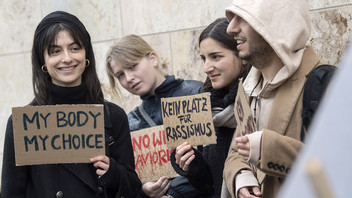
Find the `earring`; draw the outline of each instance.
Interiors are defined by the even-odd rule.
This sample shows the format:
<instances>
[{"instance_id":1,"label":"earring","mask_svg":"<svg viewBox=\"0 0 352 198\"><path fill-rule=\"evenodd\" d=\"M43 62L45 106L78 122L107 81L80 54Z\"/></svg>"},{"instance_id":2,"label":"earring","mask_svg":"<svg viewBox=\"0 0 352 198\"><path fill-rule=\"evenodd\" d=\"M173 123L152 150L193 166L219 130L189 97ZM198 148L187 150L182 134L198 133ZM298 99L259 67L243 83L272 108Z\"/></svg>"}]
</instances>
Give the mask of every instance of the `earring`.
<instances>
[{"instance_id":1,"label":"earring","mask_svg":"<svg viewBox=\"0 0 352 198\"><path fill-rule=\"evenodd\" d=\"M86 60L86 66L87 68L90 64L90 62L87 58Z\"/></svg>"},{"instance_id":2,"label":"earring","mask_svg":"<svg viewBox=\"0 0 352 198\"><path fill-rule=\"evenodd\" d=\"M44 64L41 68L41 70L45 73L49 72L48 71L46 66Z\"/></svg>"}]
</instances>

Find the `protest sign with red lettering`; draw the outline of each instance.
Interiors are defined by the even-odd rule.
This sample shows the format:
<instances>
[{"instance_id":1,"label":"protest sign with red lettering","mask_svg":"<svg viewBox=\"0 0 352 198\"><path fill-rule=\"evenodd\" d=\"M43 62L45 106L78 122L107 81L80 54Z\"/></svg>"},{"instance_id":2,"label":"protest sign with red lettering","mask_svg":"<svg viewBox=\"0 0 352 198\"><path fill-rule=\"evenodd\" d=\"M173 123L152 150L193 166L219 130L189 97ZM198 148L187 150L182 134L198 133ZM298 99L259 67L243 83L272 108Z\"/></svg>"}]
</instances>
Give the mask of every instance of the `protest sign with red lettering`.
<instances>
[{"instance_id":1,"label":"protest sign with red lettering","mask_svg":"<svg viewBox=\"0 0 352 198\"><path fill-rule=\"evenodd\" d=\"M172 167L170 161L170 154L173 149L169 149L166 144L166 141L164 128L162 125L132 132L131 137L134 154L135 162L135 169L140 178L143 183L151 181L156 181L162 176L166 176L170 178L178 176Z\"/></svg>"}]
</instances>

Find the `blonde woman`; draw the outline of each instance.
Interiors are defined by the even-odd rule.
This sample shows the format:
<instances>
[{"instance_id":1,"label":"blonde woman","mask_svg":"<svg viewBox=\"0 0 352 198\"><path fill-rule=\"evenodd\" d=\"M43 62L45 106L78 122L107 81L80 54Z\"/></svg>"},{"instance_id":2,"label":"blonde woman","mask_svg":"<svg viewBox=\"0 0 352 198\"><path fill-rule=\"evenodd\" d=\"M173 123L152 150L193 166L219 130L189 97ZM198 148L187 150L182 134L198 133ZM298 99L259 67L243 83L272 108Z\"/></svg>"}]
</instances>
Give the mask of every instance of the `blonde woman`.
<instances>
[{"instance_id":1,"label":"blonde woman","mask_svg":"<svg viewBox=\"0 0 352 198\"><path fill-rule=\"evenodd\" d=\"M142 104L131 111L128 115L130 130L133 131L163 124L161 109L161 98L173 97L189 95L200 93L202 82L191 80L176 79L173 75L164 75L160 69L161 65L157 54L145 40L138 36L134 35L127 35L112 45L107 55L106 64L107 72L112 88L117 89L117 80L121 86L132 94L140 96ZM164 195L170 195L175 198L181 197L187 193L187 197L196 197L198 192L190 185L185 177L180 177L170 180L166 177L161 177L160 180L148 182L142 185L142 189L141 196L156 197L160 197Z\"/></svg>"}]
</instances>

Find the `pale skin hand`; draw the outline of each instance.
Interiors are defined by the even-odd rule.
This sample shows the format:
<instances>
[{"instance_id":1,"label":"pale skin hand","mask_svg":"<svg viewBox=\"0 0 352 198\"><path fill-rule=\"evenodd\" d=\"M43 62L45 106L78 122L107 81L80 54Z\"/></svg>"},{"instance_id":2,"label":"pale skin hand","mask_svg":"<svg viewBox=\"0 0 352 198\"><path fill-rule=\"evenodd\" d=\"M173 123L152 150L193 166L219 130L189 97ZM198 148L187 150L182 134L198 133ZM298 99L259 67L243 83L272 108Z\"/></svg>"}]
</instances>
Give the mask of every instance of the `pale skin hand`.
<instances>
[{"instance_id":1,"label":"pale skin hand","mask_svg":"<svg viewBox=\"0 0 352 198\"><path fill-rule=\"evenodd\" d=\"M93 164L93 165L97 170L96 169L96 174L100 177L102 176L108 171L110 162L108 157L104 155L100 155L90 159L90 160Z\"/></svg>"},{"instance_id":2,"label":"pale skin hand","mask_svg":"<svg viewBox=\"0 0 352 198\"><path fill-rule=\"evenodd\" d=\"M176 146L175 159L176 157L176 162L183 171L187 171L190 164L193 160L195 157L194 150L193 152L192 147L189 143L185 142L177 147Z\"/></svg>"},{"instance_id":3,"label":"pale skin hand","mask_svg":"<svg viewBox=\"0 0 352 198\"><path fill-rule=\"evenodd\" d=\"M243 159L247 161L249 157L250 153L250 145L249 140L247 136L239 136L241 137L236 137L235 140L237 144L238 148L238 152L243 158Z\"/></svg>"},{"instance_id":4,"label":"pale skin hand","mask_svg":"<svg viewBox=\"0 0 352 198\"><path fill-rule=\"evenodd\" d=\"M245 187L241 188L238 192L238 198L253 198L262 197L262 194L260 190L257 186L248 186L250 187ZM250 191L254 192L251 195Z\"/></svg>"},{"instance_id":5,"label":"pale skin hand","mask_svg":"<svg viewBox=\"0 0 352 198\"><path fill-rule=\"evenodd\" d=\"M241 137L236 137L235 140L237 144L238 148L238 152L243 158L243 159L247 161L249 157L250 153L250 145L249 140L247 136L239 136ZM261 197L262 195L260 189L256 186L247 186L249 187L244 187L239 190L238 193L238 197L241 198L252 198ZM252 192L254 193L249 193Z\"/></svg>"},{"instance_id":6,"label":"pale skin hand","mask_svg":"<svg viewBox=\"0 0 352 198\"><path fill-rule=\"evenodd\" d=\"M167 177L163 176L164 177L159 178L159 180L155 182L147 182L142 185L142 189L144 193L148 196L152 198L158 198L163 197L169 188L171 181Z\"/></svg>"}]
</instances>

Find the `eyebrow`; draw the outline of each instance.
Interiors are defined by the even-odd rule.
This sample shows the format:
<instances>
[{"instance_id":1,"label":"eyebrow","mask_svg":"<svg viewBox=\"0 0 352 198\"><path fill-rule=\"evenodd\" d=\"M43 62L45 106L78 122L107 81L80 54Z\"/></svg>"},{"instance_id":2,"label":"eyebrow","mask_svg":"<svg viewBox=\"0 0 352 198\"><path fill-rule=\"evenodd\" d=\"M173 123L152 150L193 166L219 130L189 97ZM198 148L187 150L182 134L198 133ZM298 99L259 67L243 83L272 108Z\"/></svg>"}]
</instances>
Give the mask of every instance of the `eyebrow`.
<instances>
[{"instance_id":1,"label":"eyebrow","mask_svg":"<svg viewBox=\"0 0 352 198\"><path fill-rule=\"evenodd\" d=\"M60 46L55 44L51 44L49 47L51 48L60 47ZM80 46L77 42L73 42L68 45L69 46L76 45L76 44Z\"/></svg>"},{"instance_id":2,"label":"eyebrow","mask_svg":"<svg viewBox=\"0 0 352 198\"><path fill-rule=\"evenodd\" d=\"M216 51L214 52L209 53L206 55L212 55L221 53L223 52ZM200 55L202 55L201 53Z\"/></svg>"},{"instance_id":3,"label":"eyebrow","mask_svg":"<svg viewBox=\"0 0 352 198\"><path fill-rule=\"evenodd\" d=\"M212 55L221 54L223 52L221 52L215 51L217 52L212 52L207 55Z\"/></svg>"}]
</instances>

